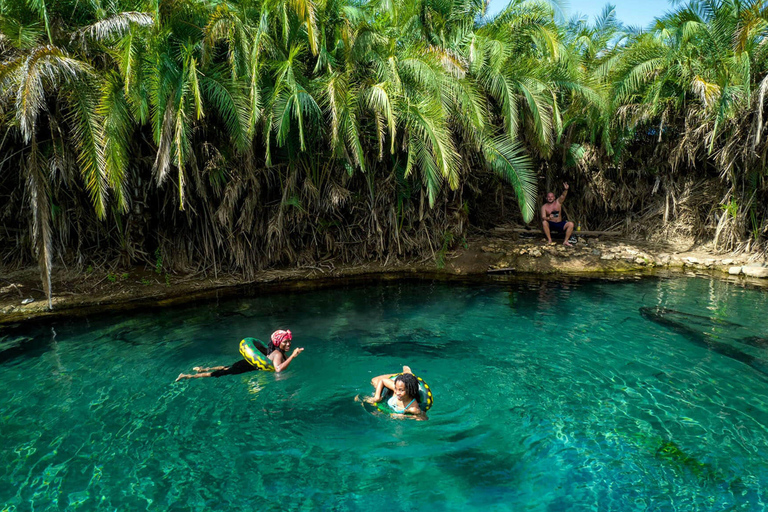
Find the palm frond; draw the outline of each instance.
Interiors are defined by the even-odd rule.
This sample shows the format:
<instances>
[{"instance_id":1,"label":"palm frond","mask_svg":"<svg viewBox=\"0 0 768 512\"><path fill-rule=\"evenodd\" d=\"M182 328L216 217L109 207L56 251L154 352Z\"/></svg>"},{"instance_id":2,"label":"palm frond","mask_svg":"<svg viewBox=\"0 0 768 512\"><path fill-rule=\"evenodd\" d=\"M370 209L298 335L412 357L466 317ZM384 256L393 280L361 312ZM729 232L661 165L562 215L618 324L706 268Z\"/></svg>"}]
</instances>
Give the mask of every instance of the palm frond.
<instances>
[{"instance_id":1,"label":"palm frond","mask_svg":"<svg viewBox=\"0 0 768 512\"><path fill-rule=\"evenodd\" d=\"M99 102L99 90L96 85L83 82L81 87L74 88L71 92L69 120L72 127L72 138L78 152L78 164L81 175L96 212L100 218L104 218L107 210L106 205L110 180L107 174L107 165L104 152L103 125L103 119L97 113Z\"/></svg>"},{"instance_id":2,"label":"palm frond","mask_svg":"<svg viewBox=\"0 0 768 512\"><path fill-rule=\"evenodd\" d=\"M104 146L104 163L108 184L114 195L118 207L124 212L128 210L128 197L126 186L129 164L128 146L134 120L127 101L121 81L118 76L113 74L107 76L103 87L100 101L96 113L103 121L103 131L102 138Z\"/></svg>"},{"instance_id":3,"label":"palm frond","mask_svg":"<svg viewBox=\"0 0 768 512\"><path fill-rule=\"evenodd\" d=\"M21 58L17 62L19 72L12 75L17 79L10 87L16 94L16 117L19 123L24 140L29 142L35 130L36 121L40 112L45 109L45 99L47 90L56 90L63 84L70 84L74 86L80 76L90 74L91 70L89 65L70 57L59 48L51 46L42 46L36 48L26 56Z\"/></svg>"},{"instance_id":4,"label":"palm frond","mask_svg":"<svg viewBox=\"0 0 768 512\"><path fill-rule=\"evenodd\" d=\"M249 139L249 129L248 131L250 113L248 109L246 97L240 82L232 80L228 80L217 77L202 77L200 82L202 91L212 106L224 120L224 125L238 151L243 150L247 147Z\"/></svg>"},{"instance_id":5,"label":"palm frond","mask_svg":"<svg viewBox=\"0 0 768 512\"><path fill-rule=\"evenodd\" d=\"M133 27L150 27L154 25L155 21L152 14L144 12L121 12L79 29L78 34L82 37L88 37L98 41L105 41L120 38L125 36L131 31Z\"/></svg>"}]
</instances>

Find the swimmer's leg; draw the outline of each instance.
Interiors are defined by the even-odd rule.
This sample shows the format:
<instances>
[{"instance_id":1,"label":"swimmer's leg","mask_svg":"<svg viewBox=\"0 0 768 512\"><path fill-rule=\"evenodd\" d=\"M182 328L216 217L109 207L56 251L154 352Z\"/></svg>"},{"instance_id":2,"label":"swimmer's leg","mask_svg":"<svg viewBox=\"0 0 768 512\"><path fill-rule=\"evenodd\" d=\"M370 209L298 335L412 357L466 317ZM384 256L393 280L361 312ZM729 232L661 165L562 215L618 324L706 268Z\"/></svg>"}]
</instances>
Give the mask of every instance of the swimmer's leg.
<instances>
[{"instance_id":1,"label":"swimmer's leg","mask_svg":"<svg viewBox=\"0 0 768 512\"><path fill-rule=\"evenodd\" d=\"M197 378L204 378L211 377L213 373L209 372L203 372L205 373L189 374L185 374L181 373L174 382L177 382L181 380Z\"/></svg>"},{"instance_id":2,"label":"swimmer's leg","mask_svg":"<svg viewBox=\"0 0 768 512\"><path fill-rule=\"evenodd\" d=\"M225 366L205 367L201 367L197 366L199 367L194 367L193 370L198 373L203 373L226 369L229 367Z\"/></svg>"}]
</instances>

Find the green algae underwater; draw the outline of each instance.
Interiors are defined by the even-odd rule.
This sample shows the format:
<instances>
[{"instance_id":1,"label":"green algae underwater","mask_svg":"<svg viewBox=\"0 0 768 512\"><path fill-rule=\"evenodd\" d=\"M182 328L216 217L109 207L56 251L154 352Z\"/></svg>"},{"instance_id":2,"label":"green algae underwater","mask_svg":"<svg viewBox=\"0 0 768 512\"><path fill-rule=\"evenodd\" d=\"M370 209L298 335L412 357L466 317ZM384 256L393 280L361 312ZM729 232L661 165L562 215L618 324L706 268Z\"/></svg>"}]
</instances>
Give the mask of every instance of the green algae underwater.
<instances>
[{"instance_id":1,"label":"green algae underwater","mask_svg":"<svg viewBox=\"0 0 768 512\"><path fill-rule=\"evenodd\" d=\"M724 281L681 277L612 280L534 280L463 284L439 282L401 282L236 298L129 314L106 314L77 320L4 327L0 332L0 364L2 432L0 439L0 505L3 510L489 510L763 510L768 486L768 404L764 312L768 310L768 293ZM435 396L428 422L400 420L367 411L353 397L370 392L371 376L398 371L405 363L428 382ZM228 377L173 382L177 375L199 365L227 365L239 360L238 343L246 335L264 339L276 328L291 328L295 347L306 348L285 373L254 372Z\"/></svg>"}]
</instances>

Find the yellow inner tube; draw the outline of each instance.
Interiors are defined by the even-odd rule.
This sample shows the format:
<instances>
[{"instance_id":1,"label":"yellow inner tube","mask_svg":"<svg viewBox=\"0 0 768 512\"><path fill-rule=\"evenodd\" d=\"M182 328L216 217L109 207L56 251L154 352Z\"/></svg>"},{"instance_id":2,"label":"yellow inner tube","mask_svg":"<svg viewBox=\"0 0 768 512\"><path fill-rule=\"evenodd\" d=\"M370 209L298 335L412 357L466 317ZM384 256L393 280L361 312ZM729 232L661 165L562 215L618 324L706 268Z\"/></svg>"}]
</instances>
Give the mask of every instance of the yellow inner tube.
<instances>
[{"instance_id":1,"label":"yellow inner tube","mask_svg":"<svg viewBox=\"0 0 768 512\"><path fill-rule=\"evenodd\" d=\"M270 359L267 358L264 354L266 351L266 345L260 340L248 337L250 338L244 338L240 343L239 349L242 356L248 363L262 371L274 371L274 367ZM265 351L260 350L259 346L263 347Z\"/></svg>"}]
</instances>

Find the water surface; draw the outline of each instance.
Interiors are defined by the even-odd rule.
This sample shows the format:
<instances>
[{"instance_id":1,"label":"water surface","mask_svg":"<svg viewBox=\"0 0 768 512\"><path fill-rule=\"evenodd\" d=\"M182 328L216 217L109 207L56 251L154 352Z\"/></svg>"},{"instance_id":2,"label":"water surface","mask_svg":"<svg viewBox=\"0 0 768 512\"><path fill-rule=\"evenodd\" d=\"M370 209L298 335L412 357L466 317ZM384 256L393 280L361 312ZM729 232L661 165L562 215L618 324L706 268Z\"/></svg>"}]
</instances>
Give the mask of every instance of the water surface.
<instances>
[{"instance_id":1,"label":"water surface","mask_svg":"<svg viewBox=\"0 0 768 512\"><path fill-rule=\"evenodd\" d=\"M764 510L768 480L768 354L761 340L768 336L764 320L768 294L722 281L695 278L649 279L634 281L531 281L474 285L409 282L252 297L128 315L115 313L83 320L0 330L0 505L3 510L404 510ZM305 351L283 375L255 372L236 376L172 383L179 373L197 365L229 364L239 359L237 344L243 336L267 337L276 328L290 328ZM397 370L405 363L432 385L435 401L427 422L405 421L368 413L353 397L370 391L370 377ZM667 325L639 312L642 307L674 310Z\"/></svg>"}]
</instances>

